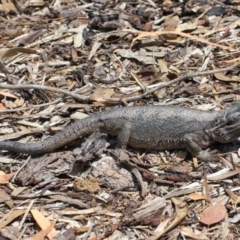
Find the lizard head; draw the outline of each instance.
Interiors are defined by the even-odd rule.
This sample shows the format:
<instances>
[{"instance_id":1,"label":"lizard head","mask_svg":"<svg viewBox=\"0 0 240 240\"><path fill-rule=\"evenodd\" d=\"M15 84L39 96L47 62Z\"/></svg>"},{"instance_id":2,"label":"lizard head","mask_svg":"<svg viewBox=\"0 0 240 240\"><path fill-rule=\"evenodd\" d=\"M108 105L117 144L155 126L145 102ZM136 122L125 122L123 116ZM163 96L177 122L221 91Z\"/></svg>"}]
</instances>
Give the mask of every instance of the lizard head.
<instances>
[{"instance_id":1,"label":"lizard head","mask_svg":"<svg viewBox=\"0 0 240 240\"><path fill-rule=\"evenodd\" d=\"M239 117L240 109L240 101L235 101L226 107L226 109L222 111L222 116L218 119L216 124L218 127L228 125L233 125L231 124L240 122L240 115Z\"/></svg>"},{"instance_id":2,"label":"lizard head","mask_svg":"<svg viewBox=\"0 0 240 240\"><path fill-rule=\"evenodd\" d=\"M215 127L207 131L207 132L214 141L222 143L226 143L231 142L238 139L240 136L240 102L238 102L233 104L226 108L224 115L224 116L219 119L218 120Z\"/></svg>"}]
</instances>

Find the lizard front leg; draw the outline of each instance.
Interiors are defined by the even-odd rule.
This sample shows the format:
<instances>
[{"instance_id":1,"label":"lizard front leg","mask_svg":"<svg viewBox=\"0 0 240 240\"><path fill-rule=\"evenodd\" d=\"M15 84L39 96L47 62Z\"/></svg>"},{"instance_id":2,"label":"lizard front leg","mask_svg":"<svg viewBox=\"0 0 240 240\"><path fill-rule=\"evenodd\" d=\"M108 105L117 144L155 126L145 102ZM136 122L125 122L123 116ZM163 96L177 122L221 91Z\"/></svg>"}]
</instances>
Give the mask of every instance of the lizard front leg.
<instances>
[{"instance_id":1,"label":"lizard front leg","mask_svg":"<svg viewBox=\"0 0 240 240\"><path fill-rule=\"evenodd\" d=\"M218 151L213 151L203 150L203 148L205 148L209 146L212 142L212 140L206 135L204 135L204 136L192 133L191 133L184 135L185 146L190 153L194 156L203 161L208 161L210 160L215 161L219 160L217 155L216 152Z\"/></svg>"}]
</instances>

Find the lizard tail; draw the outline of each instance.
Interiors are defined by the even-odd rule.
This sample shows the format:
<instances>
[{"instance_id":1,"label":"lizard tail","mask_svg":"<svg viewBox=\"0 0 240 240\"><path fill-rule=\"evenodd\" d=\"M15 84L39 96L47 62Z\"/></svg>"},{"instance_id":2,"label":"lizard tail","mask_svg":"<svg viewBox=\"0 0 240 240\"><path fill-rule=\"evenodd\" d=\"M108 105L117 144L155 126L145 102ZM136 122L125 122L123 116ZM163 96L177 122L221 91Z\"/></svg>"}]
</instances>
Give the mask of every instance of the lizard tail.
<instances>
[{"instance_id":1,"label":"lizard tail","mask_svg":"<svg viewBox=\"0 0 240 240\"><path fill-rule=\"evenodd\" d=\"M90 134L94 132L98 132L102 126L102 123L96 118L87 117L72 124L68 126L63 130L48 138L41 141L26 144L15 141L4 141L0 142L0 150L7 150L9 151L29 154L37 154L49 152L64 146L80 137Z\"/></svg>"}]
</instances>

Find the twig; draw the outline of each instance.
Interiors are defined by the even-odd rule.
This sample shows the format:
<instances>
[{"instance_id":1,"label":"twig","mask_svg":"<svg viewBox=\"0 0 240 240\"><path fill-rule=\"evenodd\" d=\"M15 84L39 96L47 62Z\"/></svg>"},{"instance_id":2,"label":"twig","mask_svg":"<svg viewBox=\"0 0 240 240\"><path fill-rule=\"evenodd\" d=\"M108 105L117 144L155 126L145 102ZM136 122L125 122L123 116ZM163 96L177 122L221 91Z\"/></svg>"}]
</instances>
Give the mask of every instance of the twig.
<instances>
[{"instance_id":1,"label":"twig","mask_svg":"<svg viewBox=\"0 0 240 240\"><path fill-rule=\"evenodd\" d=\"M11 181L13 184L15 181L15 179L17 176L26 165L27 165L31 158L31 156L29 156L25 162L18 170L14 175L14 176Z\"/></svg>"},{"instance_id":2,"label":"twig","mask_svg":"<svg viewBox=\"0 0 240 240\"><path fill-rule=\"evenodd\" d=\"M134 175L138 181L139 185L140 183L141 191L141 197L143 197L143 198L147 196L147 187L144 182L142 178L142 176L138 169L136 168L132 168L131 171L133 175L134 173Z\"/></svg>"},{"instance_id":3,"label":"twig","mask_svg":"<svg viewBox=\"0 0 240 240\"><path fill-rule=\"evenodd\" d=\"M21 240L22 238L22 237L27 229L28 228L30 228L28 227L33 225L33 223L25 223L25 225L19 236L17 240Z\"/></svg>"},{"instance_id":4,"label":"twig","mask_svg":"<svg viewBox=\"0 0 240 240\"><path fill-rule=\"evenodd\" d=\"M59 98L54 101L47 103L35 105L23 108L10 109L8 110L9 109L5 110L0 110L0 113L6 113L17 112L24 111L34 108L38 108L47 106L51 105L56 104L62 101L62 100L63 99Z\"/></svg>"},{"instance_id":5,"label":"twig","mask_svg":"<svg viewBox=\"0 0 240 240\"><path fill-rule=\"evenodd\" d=\"M4 84L0 84L0 88L7 89L36 89L41 90L54 92L63 94L71 97L78 101L83 101L85 102L89 100L89 97L87 96L82 96L78 94L65 90L59 88L44 86L32 84L20 85L14 85Z\"/></svg>"},{"instance_id":6,"label":"twig","mask_svg":"<svg viewBox=\"0 0 240 240\"><path fill-rule=\"evenodd\" d=\"M97 223L94 219L90 219L89 224L90 225L88 231L83 238L83 240L87 240L94 227L98 224Z\"/></svg>"},{"instance_id":7,"label":"twig","mask_svg":"<svg viewBox=\"0 0 240 240\"><path fill-rule=\"evenodd\" d=\"M135 73L132 72L130 73L131 75L135 80L144 92L145 90L146 92L146 87L142 81L141 82L141 78L140 80Z\"/></svg>"},{"instance_id":8,"label":"twig","mask_svg":"<svg viewBox=\"0 0 240 240\"><path fill-rule=\"evenodd\" d=\"M19 229L20 231L26 219L28 214L32 207L35 201L35 199L31 201L22 219L19 226Z\"/></svg>"}]
</instances>

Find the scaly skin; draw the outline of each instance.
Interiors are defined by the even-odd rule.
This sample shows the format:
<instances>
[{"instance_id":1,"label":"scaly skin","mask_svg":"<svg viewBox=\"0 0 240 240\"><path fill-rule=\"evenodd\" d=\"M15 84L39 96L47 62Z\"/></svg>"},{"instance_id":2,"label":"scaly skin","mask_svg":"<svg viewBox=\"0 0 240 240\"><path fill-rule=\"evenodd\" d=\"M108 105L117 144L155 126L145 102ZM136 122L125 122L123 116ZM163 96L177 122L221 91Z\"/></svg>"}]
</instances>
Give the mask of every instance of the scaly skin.
<instances>
[{"instance_id":1,"label":"scaly skin","mask_svg":"<svg viewBox=\"0 0 240 240\"><path fill-rule=\"evenodd\" d=\"M95 114L91 116L78 121L68 126L63 130L45 140L32 143L25 144L14 141L4 141L0 142L0 149L30 154L38 154L52 151L65 145L76 139L97 131L107 133L111 135L117 135L117 140L116 149L125 149L127 144L135 148L152 149L160 149L158 150L170 149L185 148L195 156L205 161L217 158L215 152L210 152L203 150L214 142L230 142L236 140L240 135L240 105L238 101L224 110L218 111L204 111L176 106L159 106L126 107Z\"/></svg>"}]
</instances>

